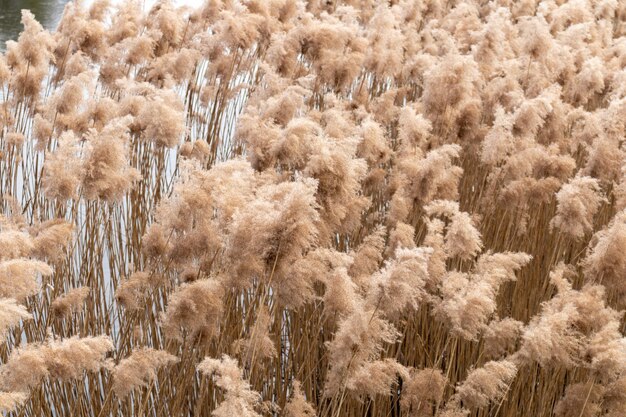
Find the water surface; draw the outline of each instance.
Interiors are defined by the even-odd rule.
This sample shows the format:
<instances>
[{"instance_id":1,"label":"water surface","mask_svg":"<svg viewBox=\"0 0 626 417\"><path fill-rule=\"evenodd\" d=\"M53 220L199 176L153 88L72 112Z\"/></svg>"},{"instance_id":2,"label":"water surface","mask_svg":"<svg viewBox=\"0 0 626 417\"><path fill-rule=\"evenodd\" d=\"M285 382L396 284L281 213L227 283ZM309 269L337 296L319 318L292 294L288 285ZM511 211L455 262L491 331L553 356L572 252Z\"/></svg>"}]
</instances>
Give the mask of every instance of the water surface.
<instances>
[{"instance_id":1,"label":"water surface","mask_svg":"<svg viewBox=\"0 0 626 417\"><path fill-rule=\"evenodd\" d=\"M7 40L16 40L23 28L21 24L21 10L26 9L30 10L43 27L51 32L55 30L62 16L65 5L71 0L0 0L0 52L4 52L6 48L5 44ZM196 7L203 3L203 0L174 0L175 5L184 5ZM144 8L148 8L153 6L157 0L142 0L141 3ZM87 7L91 4L93 0L87 0L82 2ZM112 0L112 5L126 0Z\"/></svg>"},{"instance_id":2,"label":"water surface","mask_svg":"<svg viewBox=\"0 0 626 417\"><path fill-rule=\"evenodd\" d=\"M21 24L21 9L29 9L44 28L52 31L57 25L62 15L64 7L68 0L0 0L0 50L5 51L5 44L7 40L16 40L23 28Z\"/></svg>"}]
</instances>

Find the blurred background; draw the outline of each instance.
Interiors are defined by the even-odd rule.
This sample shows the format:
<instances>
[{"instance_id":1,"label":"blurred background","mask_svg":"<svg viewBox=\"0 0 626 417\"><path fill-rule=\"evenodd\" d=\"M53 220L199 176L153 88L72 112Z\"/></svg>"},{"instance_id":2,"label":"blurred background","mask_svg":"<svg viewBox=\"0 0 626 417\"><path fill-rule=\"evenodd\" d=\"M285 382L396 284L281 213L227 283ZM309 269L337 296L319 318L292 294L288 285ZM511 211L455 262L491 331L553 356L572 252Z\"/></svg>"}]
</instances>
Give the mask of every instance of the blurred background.
<instances>
[{"instance_id":1,"label":"blurred background","mask_svg":"<svg viewBox=\"0 0 626 417\"><path fill-rule=\"evenodd\" d=\"M5 42L8 40L16 40L22 28L20 21L22 9L29 9L46 29L51 30L55 28L59 21L62 15L64 6L69 0L0 0L0 51L5 52Z\"/></svg>"},{"instance_id":2,"label":"blurred background","mask_svg":"<svg viewBox=\"0 0 626 417\"><path fill-rule=\"evenodd\" d=\"M6 48L5 44L7 40L16 40L22 30L21 19L21 10L26 9L30 10L45 29L53 31L56 27L61 18L65 5L71 0L0 0L0 52L4 52ZM202 4L202 0L175 0L173 4L180 5L185 5L197 7ZM158 0L140 0L144 9L152 6ZM93 2L93 0L83 0L82 4L87 6ZM112 4L128 0L111 0Z\"/></svg>"}]
</instances>

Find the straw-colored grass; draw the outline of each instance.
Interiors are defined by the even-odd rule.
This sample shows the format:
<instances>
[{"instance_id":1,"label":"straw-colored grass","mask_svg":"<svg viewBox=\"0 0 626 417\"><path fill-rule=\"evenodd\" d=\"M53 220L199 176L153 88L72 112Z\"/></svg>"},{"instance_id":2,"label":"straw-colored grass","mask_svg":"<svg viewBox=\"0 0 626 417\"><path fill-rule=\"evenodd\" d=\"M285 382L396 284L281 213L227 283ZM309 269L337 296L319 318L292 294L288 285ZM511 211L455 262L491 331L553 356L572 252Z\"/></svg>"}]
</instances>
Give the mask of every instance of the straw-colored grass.
<instances>
[{"instance_id":1,"label":"straw-colored grass","mask_svg":"<svg viewBox=\"0 0 626 417\"><path fill-rule=\"evenodd\" d=\"M44 31L29 12L23 12L24 31L0 59L0 409L12 416L419 417L620 417L626 415L626 343L622 311L626 305L626 4L623 0L427 1L209 0L198 9L178 8L164 0L145 12L139 0L110 3L97 0L89 7L70 2L56 31Z\"/></svg>"}]
</instances>

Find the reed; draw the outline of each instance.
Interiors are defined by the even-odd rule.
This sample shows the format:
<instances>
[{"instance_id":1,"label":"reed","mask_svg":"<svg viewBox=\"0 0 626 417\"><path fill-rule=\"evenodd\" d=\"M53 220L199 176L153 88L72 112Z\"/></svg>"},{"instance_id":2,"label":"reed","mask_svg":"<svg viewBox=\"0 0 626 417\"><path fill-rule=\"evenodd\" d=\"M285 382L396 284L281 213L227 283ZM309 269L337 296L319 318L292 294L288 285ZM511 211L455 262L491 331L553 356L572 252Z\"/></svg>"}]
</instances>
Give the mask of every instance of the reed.
<instances>
[{"instance_id":1,"label":"reed","mask_svg":"<svg viewBox=\"0 0 626 417\"><path fill-rule=\"evenodd\" d=\"M139 0L111 3L97 0L87 7L80 2L68 3L58 28L50 34L25 10L22 33L0 58L0 410L10 416L77 416L484 417L616 417L626 415L626 327L624 323L626 254L626 3L622 1L393 1L209 0L198 8L178 7L166 0L145 11Z\"/></svg>"}]
</instances>

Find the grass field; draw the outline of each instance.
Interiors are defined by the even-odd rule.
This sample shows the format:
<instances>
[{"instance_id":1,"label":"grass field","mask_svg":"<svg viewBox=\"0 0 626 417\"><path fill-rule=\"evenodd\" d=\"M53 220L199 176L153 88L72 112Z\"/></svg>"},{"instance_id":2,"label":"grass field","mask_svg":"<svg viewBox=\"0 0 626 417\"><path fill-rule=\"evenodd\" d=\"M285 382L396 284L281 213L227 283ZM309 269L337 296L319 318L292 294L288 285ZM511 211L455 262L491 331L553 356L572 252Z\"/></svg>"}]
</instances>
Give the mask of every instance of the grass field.
<instances>
[{"instance_id":1,"label":"grass field","mask_svg":"<svg viewBox=\"0 0 626 417\"><path fill-rule=\"evenodd\" d=\"M626 301L626 0L371 1L211 0L196 8L163 0L148 9L139 1L115 2L68 3L57 30L46 32L27 10L22 15L23 30L0 57L0 409L9 416L422 417L626 417L626 345L623 311Z\"/></svg>"}]
</instances>

